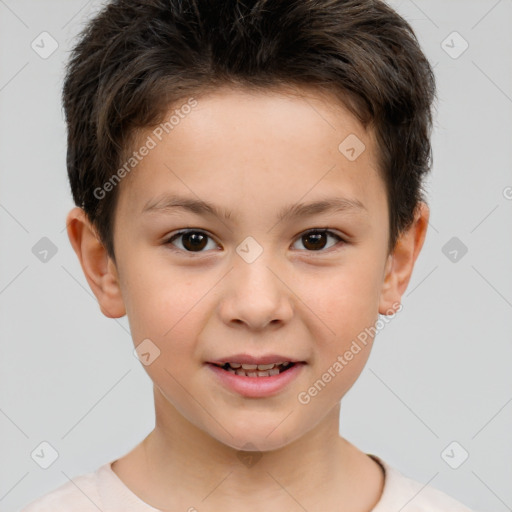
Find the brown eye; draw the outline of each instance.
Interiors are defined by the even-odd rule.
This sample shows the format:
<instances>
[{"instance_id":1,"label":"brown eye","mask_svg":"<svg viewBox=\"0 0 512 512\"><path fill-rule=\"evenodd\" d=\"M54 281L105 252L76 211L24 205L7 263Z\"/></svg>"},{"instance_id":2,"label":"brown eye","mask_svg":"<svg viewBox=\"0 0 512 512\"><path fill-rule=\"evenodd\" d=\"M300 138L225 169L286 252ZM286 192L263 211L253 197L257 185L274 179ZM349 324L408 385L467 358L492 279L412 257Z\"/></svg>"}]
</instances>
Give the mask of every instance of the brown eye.
<instances>
[{"instance_id":1,"label":"brown eye","mask_svg":"<svg viewBox=\"0 0 512 512\"><path fill-rule=\"evenodd\" d=\"M338 241L343 241L341 237L331 231L327 230L312 230L302 235L299 239L303 244L305 248L309 251L320 251L325 249L327 242L330 237L338 239ZM337 244L333 244L329 247L331 247Z\"/></svg>"},{"instance_id":2,"label":"brown eye","mask_svg":"<svg viewBox=\"0 0 512 512\"><path fill-rule=\"evenodd\" d=\"M178 248L187 252L204 252L203 249L208 245L208 241L210 238L207 234L201 231L189 231L182 231L172 236L165 244L173 244L174 240L182 238L181 247L178 246Z\"/></svg>"}]
</instances>

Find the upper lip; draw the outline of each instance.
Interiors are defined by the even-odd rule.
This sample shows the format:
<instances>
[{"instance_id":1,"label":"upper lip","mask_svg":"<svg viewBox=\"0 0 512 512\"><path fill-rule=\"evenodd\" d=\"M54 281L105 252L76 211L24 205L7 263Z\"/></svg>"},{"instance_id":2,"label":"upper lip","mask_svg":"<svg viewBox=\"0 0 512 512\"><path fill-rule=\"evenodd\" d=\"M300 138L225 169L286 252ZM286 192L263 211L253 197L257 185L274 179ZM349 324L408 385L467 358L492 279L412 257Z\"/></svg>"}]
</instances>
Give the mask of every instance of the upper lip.
<instances>
[{"instance_id":1,"label":"upper lip","mask_svg":"<svg viewBox=\"0 0 512 512\"><path fill-rule=\"evenodd\" d=\"M222 365L229 363L254 364L268 364L282 362L288 362L299 363L304 361L299 360L292 357L279 354L270 354L255 356L248 354L234 354L234 355L215 360L209 362L213 364Z\"/></svg>"}]
</instances>

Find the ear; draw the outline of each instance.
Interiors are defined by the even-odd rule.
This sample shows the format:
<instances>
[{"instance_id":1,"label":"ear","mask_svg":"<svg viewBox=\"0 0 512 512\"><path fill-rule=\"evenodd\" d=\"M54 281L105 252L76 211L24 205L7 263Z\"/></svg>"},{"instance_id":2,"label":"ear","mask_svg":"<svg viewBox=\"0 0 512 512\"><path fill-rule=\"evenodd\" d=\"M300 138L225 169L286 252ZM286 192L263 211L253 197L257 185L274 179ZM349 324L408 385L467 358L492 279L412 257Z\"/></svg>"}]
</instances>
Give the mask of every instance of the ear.
<instances>
[{"instance_id":1,"label":"ear","mask_svg":"<svg viewBox=\"0 0 512 512\"><path fill-rule=\"evenodd\" d=\"M379 313L385 315L389 315L399 310L401 298L407 287L412 274L414 265L425 240L430 212L429 207L424 202L420 202L416 209L413 223L406 231L401 234L392 253L388 257L379 304Z\"/></svg>"},{"instance_id":2,"label":"ear","mask_svg":"<svg viewBox=\"0 0 512 512\"><path fill-rule=\"evenodd\" d=\"M66 221L68 236L72 246L79 259L82 269L90 287L97 299L102 313L109 318L118 318L124 316L126 312L120 289L117 270L115 265L102 244L96 231L89 221L83 208L75 207L68 213Z\"/></svg>"}]
</instances>

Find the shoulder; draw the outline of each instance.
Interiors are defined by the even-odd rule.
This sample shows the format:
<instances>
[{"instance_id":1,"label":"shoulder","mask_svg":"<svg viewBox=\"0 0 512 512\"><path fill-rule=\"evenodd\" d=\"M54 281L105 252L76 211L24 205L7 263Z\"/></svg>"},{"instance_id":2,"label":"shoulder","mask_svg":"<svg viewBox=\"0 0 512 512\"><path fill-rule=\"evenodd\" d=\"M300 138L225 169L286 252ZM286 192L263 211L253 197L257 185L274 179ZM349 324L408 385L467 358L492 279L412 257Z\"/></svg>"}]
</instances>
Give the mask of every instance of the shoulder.
<instances>
[{"instance_id":1,"label":"shoulder","mask_svg":"<svg viewBox=\"0 0 512 512\"><path fill-rule=\"evenodd\" d=\"M58 510L62 512L97 512L102 506L101 499L98 490L98 486L99 474L104 466L102 466L95 471L83 474L74 478L26 505L20 512L54 512Z\"/></svg>"},{"instance_id":2,"label":"shoulder","mask_svg":"<svg viewBox=\"0 0 512 512\"><path fill-rule=\"evenodd\" d=\"M374 455L368 454L384 468L385 474L385 482L382 497L371 512L387 512L390 510L400 510L403 512L443 512L447 510L451 512L476 512L466 506L445 493L429 485L424 484L407 477L378 457Z\"/></svg>"}]
</instances>

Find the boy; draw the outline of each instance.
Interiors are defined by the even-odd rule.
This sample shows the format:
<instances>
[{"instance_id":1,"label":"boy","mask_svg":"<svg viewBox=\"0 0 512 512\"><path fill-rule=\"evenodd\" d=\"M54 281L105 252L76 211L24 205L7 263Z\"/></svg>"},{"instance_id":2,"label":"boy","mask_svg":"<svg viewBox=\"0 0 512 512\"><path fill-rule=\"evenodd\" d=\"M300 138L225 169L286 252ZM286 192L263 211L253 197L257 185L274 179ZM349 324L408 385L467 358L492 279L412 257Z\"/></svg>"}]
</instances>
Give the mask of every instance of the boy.
<instances>
[{"instance_id":1,"label":"boy","mask_svg":"<svg viewBox=\"0 0 512 512\"><path fill-rule=\"evenodd\" d=\"M421 188L430 163L431 108L435 95L434 76L410 26L383 2L370 0L222 1L190 0L113 0L89 23L71 57L62 96L68 127L68 173L76 206L67 216L68 236L104 315L113 319L127 315L138 355L154 385L156 428L128 454L64 485L27 506L24 511L262 511L267 509L354 512L436 511L469 512L468 508L436 489L408 479L377 456L363 453L339 435L340 401L359 376L370 354L378 314L393 316L398 310L426 235L429 213Z\"/></svg>"}]
</instances>

